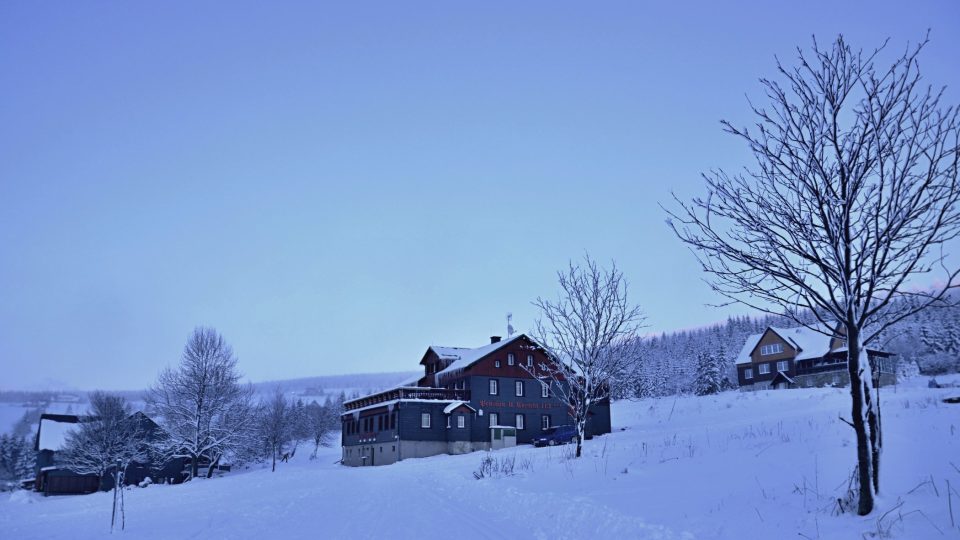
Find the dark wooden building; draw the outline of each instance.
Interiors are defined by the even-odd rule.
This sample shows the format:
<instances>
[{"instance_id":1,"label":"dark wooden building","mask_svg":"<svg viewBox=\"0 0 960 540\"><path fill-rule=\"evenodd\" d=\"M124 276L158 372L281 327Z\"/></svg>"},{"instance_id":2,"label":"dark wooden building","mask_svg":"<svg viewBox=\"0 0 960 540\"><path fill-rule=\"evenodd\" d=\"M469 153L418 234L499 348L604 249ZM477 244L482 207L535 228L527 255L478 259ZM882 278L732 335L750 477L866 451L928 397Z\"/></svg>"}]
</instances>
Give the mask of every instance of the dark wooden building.
<instances>
[{"instance_id":1,"label":"dark wooden building","mask_svg":"<svg viewBox=\"0 0 960 540\"><path fill-rule=\"evenodd\" d=\"M47 495L74 494L92 493L99 489L108 490L113 488L113 471L109 471L102 478L94 474L80 474L66 468L58 461L58 452L62 450L68 433L78 428L81 423L91 421L89 417L73 415L51 414L42 414L35 441L35 449L37 453L34 489ZM147 462L130 464L125 475L125 485L138 484L148 477L157 482L179 483L183 481L184 460L174 459L161 463ZM146 442L158 440L162 433L162 428L151 419L141 412L135 412L132 417L138 424Z\"/></svg>"},{"instance_id":2,"label":"dark wooden building","mask_svg":"<svg viewBox=\"0 0 960 540\"><path fill-rule=\"evenodd\" d=\"M847 369L847 348L841 327L833 328L820 325L812 328L801 327L788 329L769 327L763 332L749 337L737 359L737 374L740 387L745 389L791 388L796 387L839 386L850 384ZM895 380L894 367L888 352L868 348L863 351L874 368L875 384L880 385L894 384Z\"/></svg>"},{"instance_id":3,"label":"dark wooden building","mask_svg":"<svg viewBox=\"0 0 960 540\"><path fill-rule=\"evenodd\" d=\"M501 447L505 442L528 443L549 427L572 423L569 406L557 397L556 382L545 376L537 376L537 368L551 361L543 348L527 336L520 333L505 340L493 336L489 344L476 348L430 346L420 360L425 374L395 388L346 402L342 422L343 463L352 466L389 464L404 459L444 454L456 454ZM592 406L587 423L587 436L609 433L611 429L609 402L605 401Z\"/></svg>"}]
</instances>

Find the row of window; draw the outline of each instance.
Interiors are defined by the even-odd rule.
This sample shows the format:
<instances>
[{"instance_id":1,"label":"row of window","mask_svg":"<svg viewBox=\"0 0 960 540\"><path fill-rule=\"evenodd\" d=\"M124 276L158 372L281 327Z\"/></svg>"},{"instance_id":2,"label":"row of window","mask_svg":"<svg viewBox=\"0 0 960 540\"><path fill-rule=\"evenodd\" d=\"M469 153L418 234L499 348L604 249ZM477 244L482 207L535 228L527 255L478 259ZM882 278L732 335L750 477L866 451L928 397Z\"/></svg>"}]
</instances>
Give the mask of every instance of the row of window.
<instances>
[{"instance_id":1,"label":"row of window","mask_svg":"<svg viewBox=\"0 0 960 540\"><path fill-rule=\"evenodd\" d=\"M377 431L392 430L396 428L396 412L389 414L383 414L365 417L357 421L351 419L344 422L344 429L347 435L355 434L360 432L367 433Z\"/></svg>"},{"instance_id":2,"label":"row of window","mask_svg":"<svg viewBox=\"0 0 960 540\"><path fill-rule=\"evenodd\" d=\"M789 372L789 362L785 360L776 362L776 368L778 372ZM762 363L758 365L758 373L762 375L769 374L771 363ZM753 379L753 368L746 368L744 371L744 379Z\"/></svg>"},{"instance_id":3,"label":"row of window","mask_svg":"<svg viewBox=\"0 0 960 540\"><path fill-rule=\"evenodd\" d=\"M430 413L421 413L421 427L425 429L431 428L431 419L432 417ZM457 428L461 429L465 428L465 416L462 414L457 414ZM451 429L451 419L448 414L446 421L447 422L446 427Z\"/></svg>"},{"instance_id":4,"label":"row of window","mask_svg":"<svg viewBox=\"0 0 960 540\"><path fill-rule=\"evenodd\" d=\"M431 413L425 412L421 414L421 428L426 429L431 429L432 416ZM525 414L515 414L515 427L519 430L525 430ZM499 425L499 413L492 412L487 415L489 420L489 426L495 426ZM546 430L551 426L550 415L545 414L541 416L541 429ZM457 428L461 429L465 428L465 418L462 413L457 416ZM446 427L451 429L451 420L448 414Z\"/></svg>"},{"instance_id":5,"label":"row of window","mask_svg":"<svg viewBox=\"0 0 960 540\"><path fill-rule=\"evenodd\" d=\"M507 365L512 366L516 365L516 361L515 356L512 352L507 355ZM534 358L532 354L528 354L526 357L526 366L531 369L534 365ZM497 369L501 367L501 362L499 359L494 361L494 365Z\"/></svg>"},{"instance_id":6,"label":"row of window","mask_svg":"<svg viewBox=\"0 0 960 540\"><path fill-rule=\"evenodd\" d=\"M489 379L489 395L495 396L499 394L500 385L498 379ZM515 380L515 396L520 397L525 396L525 388L524 381L520 380ZM550 397L550 388L549 383L540 382L541 388L541 397L546 398Z\"/></svg>"},{"instance_id":7,"label":"row of window","mask_svg":"<svg viewBox=\"0 0 960 540\"><path fill-rule=\"evenodd\" d=\"M761 346L761 355L765 356L769 355L778 354L783 352L783 345L780 343L770 344Z\"/></svg>"}]
</instances>

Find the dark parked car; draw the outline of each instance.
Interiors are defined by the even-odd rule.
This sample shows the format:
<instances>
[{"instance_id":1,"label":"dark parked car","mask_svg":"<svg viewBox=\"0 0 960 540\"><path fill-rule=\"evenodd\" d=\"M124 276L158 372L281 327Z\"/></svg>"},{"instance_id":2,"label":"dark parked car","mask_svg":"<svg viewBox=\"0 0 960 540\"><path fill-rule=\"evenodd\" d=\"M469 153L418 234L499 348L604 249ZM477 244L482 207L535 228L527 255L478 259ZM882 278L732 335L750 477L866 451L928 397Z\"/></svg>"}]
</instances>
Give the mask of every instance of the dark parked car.
<instances>
[{"instance_id":1,"label":"dark parked car","mask_svg":"<svg viewBox=\"0 0 960 540\"><path fill-rule=\"evenodd\" d=\"M545 446L553 446L559 444L565 444L570 443L576 440L577 434L576 427L569 425L562 425L549 428L544 431L542 435L533 439L533 444L538 447Z\"/></svg>"}]
</instances>

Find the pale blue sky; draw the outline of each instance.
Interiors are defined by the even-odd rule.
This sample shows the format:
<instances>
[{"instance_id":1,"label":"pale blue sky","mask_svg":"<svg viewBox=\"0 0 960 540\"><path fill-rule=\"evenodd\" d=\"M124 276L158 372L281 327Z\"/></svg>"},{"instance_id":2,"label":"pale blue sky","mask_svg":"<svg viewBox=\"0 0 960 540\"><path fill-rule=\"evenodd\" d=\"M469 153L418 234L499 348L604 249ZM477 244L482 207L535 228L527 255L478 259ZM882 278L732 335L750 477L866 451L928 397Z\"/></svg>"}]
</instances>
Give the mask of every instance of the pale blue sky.
<instances>
[{"instance_id":1,"label":"pale blue sky","mask_svg":"<svg viewBox=\"0 0 960 540\"><path fill-rule=\"evenodd\" d=\"M932 42L920 61L928 82L949 85L948 101L960 103L960 2L748 2L580 3L262 2L7 2L0 3L0 364L0 388L65 384L82 388L140 388L151 383L159 369L174 362L194 325L215 325L235 347L243 370L253 381L325 374L414 369L428 344L475 346L504 331L507 310L520 330L528 329L535 315L530 300L555 293L555 271L587 250L599 260L617 259L655 331L702 325L741 311L704 307L714 301L690 253L668 232L658 201L700 193L702 170L748 163L743 145L722 133L717 120L750 121L744 93L756 93L758 77L773 75L775 53L786 59L815 32L825 43L841 31L856 45L873 48L888 36L897 50L932 30Z\"/></svg>"}]
</instances>

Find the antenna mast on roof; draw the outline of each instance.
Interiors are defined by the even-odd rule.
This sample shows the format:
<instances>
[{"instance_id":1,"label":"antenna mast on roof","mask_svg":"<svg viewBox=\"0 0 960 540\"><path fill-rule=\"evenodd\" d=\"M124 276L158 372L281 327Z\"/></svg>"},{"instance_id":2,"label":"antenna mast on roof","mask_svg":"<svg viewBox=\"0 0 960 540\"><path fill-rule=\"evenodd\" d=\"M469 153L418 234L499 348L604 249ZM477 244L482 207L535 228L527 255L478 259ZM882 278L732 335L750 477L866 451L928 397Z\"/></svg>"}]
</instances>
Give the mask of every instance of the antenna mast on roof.
<instances>
[{"instance_id":1,"label":"antenna mast on roof","mask_svg":"<svg viewBox=\"0 0 960 540\"><path fill-rule=\"evenodd\" d=\"M512 313L508 312L506 315L507 323L507 335L508 339L513 333L514 335L515 331L512 325Z\"/></svg>"}]
</instances>

